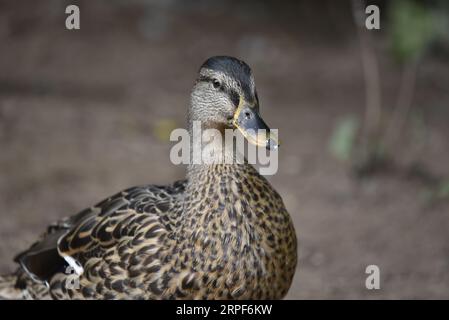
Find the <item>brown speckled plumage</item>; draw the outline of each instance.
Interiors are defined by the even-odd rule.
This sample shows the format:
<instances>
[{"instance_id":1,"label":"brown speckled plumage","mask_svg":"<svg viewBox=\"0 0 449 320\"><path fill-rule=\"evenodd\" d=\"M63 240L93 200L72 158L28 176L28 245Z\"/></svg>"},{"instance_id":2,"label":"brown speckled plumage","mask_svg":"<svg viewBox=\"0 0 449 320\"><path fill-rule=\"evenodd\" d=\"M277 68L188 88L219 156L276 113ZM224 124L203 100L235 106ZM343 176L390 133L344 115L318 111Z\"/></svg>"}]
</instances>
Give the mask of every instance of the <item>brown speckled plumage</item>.
<instances>
[{"instance_id":1,"label":"brown speckled plumage","mask_svg":"<svg viewBox=\"0 0 449 320\"><path fill-rule=\"evenodd\" d=\"M23 266L8 280L18 296L27 298L80 299L280 299L288 292L295 270L297 256L296 237L292 222L280 196L267 181L250 164L239 164L190 165L186 179L167 186L146 185L125 190L76 215L50 226L47 231L34 246L16 258ZM84 269L79 278L79 288L72 288L69 283L74 276L66 273L67 264L63 256L70 256Z\"/></svg>"}]
</instances>

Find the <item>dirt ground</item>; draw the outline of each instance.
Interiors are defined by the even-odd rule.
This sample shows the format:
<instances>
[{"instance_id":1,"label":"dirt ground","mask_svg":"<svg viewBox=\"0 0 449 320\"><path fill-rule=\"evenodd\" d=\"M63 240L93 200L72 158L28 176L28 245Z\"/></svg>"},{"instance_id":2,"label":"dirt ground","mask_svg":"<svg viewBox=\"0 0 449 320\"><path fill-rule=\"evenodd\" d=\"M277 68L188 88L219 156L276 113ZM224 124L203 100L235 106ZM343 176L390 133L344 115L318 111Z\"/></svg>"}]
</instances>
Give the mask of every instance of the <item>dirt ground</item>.
<instances>
[{"instance_id":1,"label":"dirt ground","mask_svg":"<svg viewBox=\"0 0 449 320\"><path fill-rule=\"evenodd\" d=\"M253 67L264 119L274 128L278 128L283 145L280 151L278 173L269 179L282 196L295 224L299 241L299 266L287 299L449 298L449 205L448 201L425 202L425 187L421 182L395 171L382 173L362 180L354 178L347 166L335 160L328 151L329 138L337 120L348 114L362 115L365 100L359 48L350 21L339 29L326 20L311 19L305 7L270 11L255 2L227 7L204 4L195 6L163 4L157 0L146 6L140 0L127 4L118 0L107 6L105 1L81 2L81 31L69 31L64 28L64 1L41 1L37 4L0 4L0 274L14 270L13 255L29 246L45 226L56 219L72 214L126 187L146 183L167 183L183 177L184 168L172 165L168 157L172 144L161 136L161 123L172 123L180 127L184 126L190 90L199 66L207 57L220 54L240 57ZM434 58L424 59L419 68L414 106L423 116L427 130L426 140L418 153L413 148L413 142L405 141L398 155L402 165L417 162L437 176L449 176L449 68L446 61ZM399 75L393 62L381 55L384 101L393 102ZM381 290L365 289L365 267L371 264L378 265L381 271Z\"/></svg>"}]
</instances>

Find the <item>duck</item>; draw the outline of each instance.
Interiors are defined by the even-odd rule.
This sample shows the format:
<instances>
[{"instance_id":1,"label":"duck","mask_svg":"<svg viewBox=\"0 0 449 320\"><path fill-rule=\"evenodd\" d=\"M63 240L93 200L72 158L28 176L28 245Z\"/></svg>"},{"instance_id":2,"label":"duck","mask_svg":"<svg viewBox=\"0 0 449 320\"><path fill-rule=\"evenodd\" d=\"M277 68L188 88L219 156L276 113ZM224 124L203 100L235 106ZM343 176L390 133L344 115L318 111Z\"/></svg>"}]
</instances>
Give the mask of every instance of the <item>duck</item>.
<instances>
[{"instance_id":1,"label":"duck","mask_svg":"<svg viewBox=\"0 0 449 320\"><path fill-rule=\"evenodd\" d=\"M280 195L259 171L245 159L237 164L231 148L209 141L200 145L206 155L213 153L222 155L199 163L187 164L185 179L166 185L142 185L123 190L76 214L52 223L29 248L16 256L17 268L14 273L0 276L0 297L8 299L233 299L283 299L290 288L297 264L297 238L293 223ZM200 123L202 129L214 129L222 134L226 128L240 131L248 143L274 151L279 145L277 138L262 119L259 110L259 101L251 68L244 61L228 56L215 56L206 60L200 68L192 90L188 112L188 132L193 133L193 123ZM258 129L264 129L265 134L258 134Z\"/></svg>"}]
</instances>

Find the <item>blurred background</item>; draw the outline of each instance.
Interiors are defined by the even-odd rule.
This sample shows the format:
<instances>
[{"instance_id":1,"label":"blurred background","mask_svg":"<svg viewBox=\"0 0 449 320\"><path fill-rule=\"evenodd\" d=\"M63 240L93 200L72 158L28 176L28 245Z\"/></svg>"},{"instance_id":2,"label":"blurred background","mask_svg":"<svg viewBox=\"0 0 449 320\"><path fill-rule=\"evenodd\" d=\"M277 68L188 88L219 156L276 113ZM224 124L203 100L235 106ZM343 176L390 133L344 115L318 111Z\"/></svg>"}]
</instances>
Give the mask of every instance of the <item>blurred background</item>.
<instances>
[{"instance_id":1,"label":"blurred background","mask_svg":"<svg viewBox=\"0 0 449 320\"><path fill-rule=\"evenodd\" d=\"M50 222L72 214L126 187L148 183L167 183L183 177L185 168L172 165L169 159L169 132L176 127L184 127L190 91L200 64L211 55L232 55L244 60L252 67L258 89L262 114L271 127L278 128L283 144L279 156L279 172L269 179L282 196L295 224L299 240L299 264L288 299L449 298L449 3L442 1L391 0L368 2L379 6L381 14L380 31L364 29L365 5L362 1L182 1L178 0L0 1L0 273L14 271L14 254L28 247ZM65 28L65 7L70 4L79 5L81 13L81 30L70 31ZM365 268L371 264L379 265L381 273L381 290L367 290Z\"/></svg>"}]
</instances>

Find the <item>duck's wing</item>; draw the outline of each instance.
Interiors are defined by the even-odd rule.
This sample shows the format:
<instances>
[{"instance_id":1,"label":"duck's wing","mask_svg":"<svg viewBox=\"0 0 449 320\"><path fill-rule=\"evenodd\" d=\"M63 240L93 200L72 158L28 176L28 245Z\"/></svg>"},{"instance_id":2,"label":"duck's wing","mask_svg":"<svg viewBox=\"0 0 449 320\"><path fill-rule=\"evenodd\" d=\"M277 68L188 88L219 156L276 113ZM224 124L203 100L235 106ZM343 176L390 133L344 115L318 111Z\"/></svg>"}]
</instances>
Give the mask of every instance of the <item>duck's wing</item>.
<instances>
[{"instance_id":1,"label":"duck's wing","mask_svg":"<svg viewBox=\"0 0 449 320\"><path fill-rule=\"evenodd\" d=\"M68 266L73 267L76 272L82 272L82 265L91 257L102 257L106 250L117 244L124 237L132 237L138 227L149 218L155 217L169 230L171 221L177 218L171 214L179 209L174 207L180 205L175 200L178 196L183 194L186 182L178 181L172 185L166 186L149 185L130 188L104 200L92 207L82 211L75 215L52 224L36 243L27 250L19 254L15 259L32 279L39 282L48 282L57 272L64 272Z\"/></svg>"}]
</instances>

